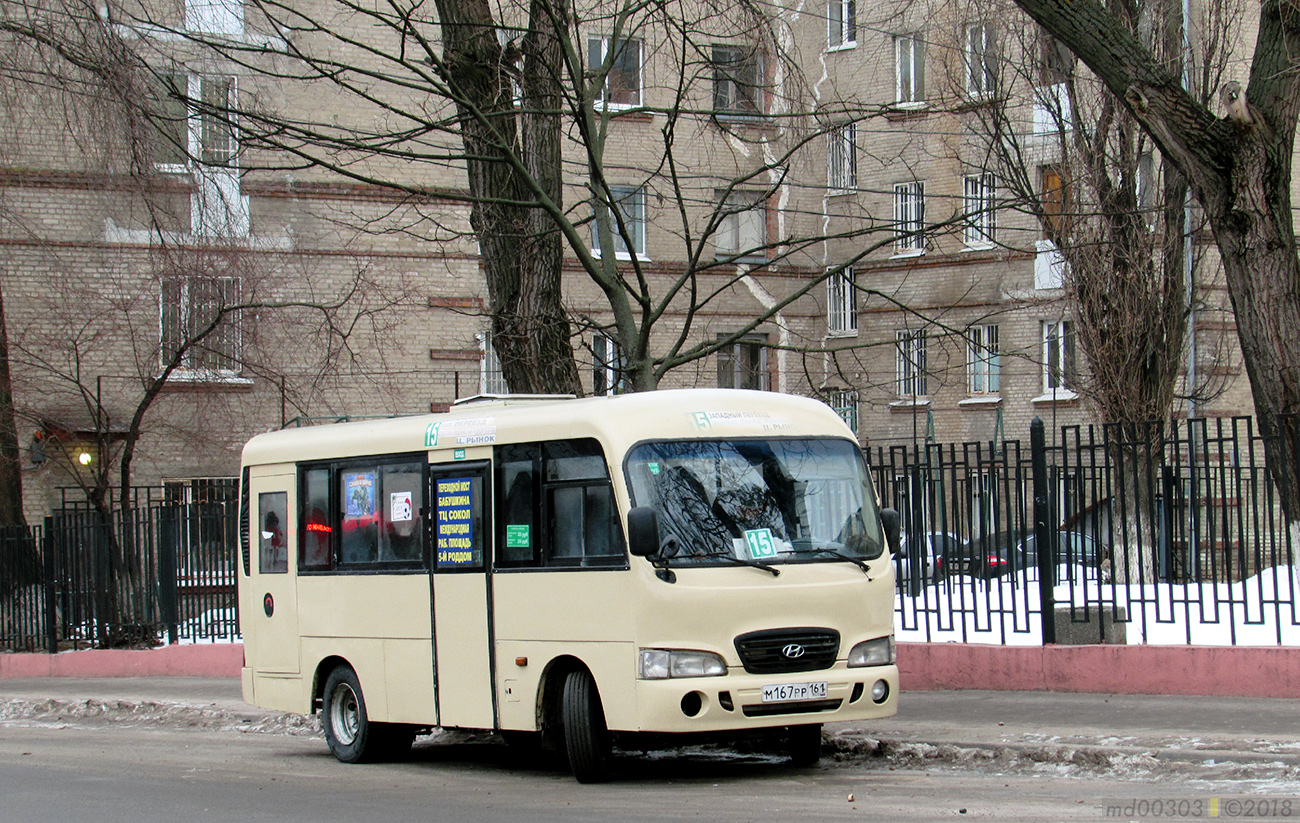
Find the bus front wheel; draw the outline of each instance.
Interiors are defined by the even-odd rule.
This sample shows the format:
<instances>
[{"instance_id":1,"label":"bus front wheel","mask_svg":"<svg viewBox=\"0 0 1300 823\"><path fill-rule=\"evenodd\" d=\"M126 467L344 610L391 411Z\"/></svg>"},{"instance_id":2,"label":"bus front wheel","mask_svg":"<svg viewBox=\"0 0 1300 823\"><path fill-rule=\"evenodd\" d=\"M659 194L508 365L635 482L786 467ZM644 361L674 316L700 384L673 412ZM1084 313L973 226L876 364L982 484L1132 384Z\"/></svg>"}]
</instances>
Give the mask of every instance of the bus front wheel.
<instances>
[{"instance_id":1,"label":"bus front wheel","mask_svg":"<svg viewBox=\"0 0 1300 823\"><path fill-rule=\"evenodd\" d=\"M612 756L612 746L596 684L590 673L585 670L569 672L565 680L563 692L563 724L566 748L572 772L580 783L603 782L609 778Z\"/></svg>"},{"instance_id":2,"label":"bus front wheel","mask_svg":"<svg viewBox=\"0 0 1300 823\"><path fill-rule=\"evenodd\" d=\"M325 682L322 716L323 731L331 753L340 761L346 763L364 763L394 757L409 751L414 735L412 728L373 722L369 720L363 693L356 673L349 666L339 666L331 671Z\"/></svg>"}]
</instances>

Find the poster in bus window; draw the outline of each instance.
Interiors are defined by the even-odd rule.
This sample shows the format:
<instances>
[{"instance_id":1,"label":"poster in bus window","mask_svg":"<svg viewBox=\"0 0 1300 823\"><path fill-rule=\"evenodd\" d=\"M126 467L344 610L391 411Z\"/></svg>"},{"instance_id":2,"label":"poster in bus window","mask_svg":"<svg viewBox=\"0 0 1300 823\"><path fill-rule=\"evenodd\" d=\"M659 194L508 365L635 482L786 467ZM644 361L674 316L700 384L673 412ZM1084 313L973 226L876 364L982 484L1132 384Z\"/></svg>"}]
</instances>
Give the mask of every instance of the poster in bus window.
<instances>
[{"instance_id":1,"label":"poster in bus window","mask_svg":"<svg viewBox=\"0 0 1300 823\"><path fill-rule=\"evenodd\" d=\"M345 481L345 505L344 518L350 520L373 519L375 512L375 473L371 472L350 472L344 474Z\"/></svg>"},{"instance_id":2,"label":"poster in bus window","mask_svg":"<svg viewBox=\"0 0 1300 823\"><path fill-rule=\"evenodd\" d=\"M437 521L436 526L437 564L440 568L477 567L481 561L480 552L475 543L474 516L474 500L478 491L474 488L475 479L471 477L438 479L435 485Z\"/></svg>"}]
</instances>

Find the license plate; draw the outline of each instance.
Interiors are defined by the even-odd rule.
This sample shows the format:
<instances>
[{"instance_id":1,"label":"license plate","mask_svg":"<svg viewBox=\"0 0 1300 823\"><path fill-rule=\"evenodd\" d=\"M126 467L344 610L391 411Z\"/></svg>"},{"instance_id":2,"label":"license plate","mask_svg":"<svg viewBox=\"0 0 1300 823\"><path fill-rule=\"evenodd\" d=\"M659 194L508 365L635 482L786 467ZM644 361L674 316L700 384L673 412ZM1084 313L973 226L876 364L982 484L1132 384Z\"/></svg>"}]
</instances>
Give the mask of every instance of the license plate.
<instances>
[{"instance_id":1,"label":"license plate","mask_svg":"<svg viewBox=\"0 0 1300 823\"><path fill-rule=\"evenodd\" d=\"M762 699L764 703L826 699L828 692L828 682L822 682L770 685L763 688Z\"/></svg>"}]
</instances>

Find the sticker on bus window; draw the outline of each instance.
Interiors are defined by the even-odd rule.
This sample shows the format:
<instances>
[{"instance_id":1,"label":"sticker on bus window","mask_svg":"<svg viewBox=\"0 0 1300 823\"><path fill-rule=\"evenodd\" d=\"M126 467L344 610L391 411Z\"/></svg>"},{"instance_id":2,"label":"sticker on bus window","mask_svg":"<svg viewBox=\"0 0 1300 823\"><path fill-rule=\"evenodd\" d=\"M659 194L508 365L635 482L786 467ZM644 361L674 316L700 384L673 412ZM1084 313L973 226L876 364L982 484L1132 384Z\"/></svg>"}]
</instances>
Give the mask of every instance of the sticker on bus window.
<instances>
[{"instance_id":1,"label":"sticker on bus window","mask_svg":"<svg viewBox=\"0 0 1300 823\"><path fill-rule=\"evenodd\" d=\"M652 475L658 475L660 472L660 464L657 462L650 462L646 464L649 470Z\"/></svg>"},{"instance_id":2,"label":"sticker on bus window","mask_svg":"<svg viewBox=\"0 0 1300 823\"><path fill-rule=\"evenodd\" d=\"M530 526L526 524L518 525L511 525L509 523L506 527L506 544L508 548L531 548L530 531Z\"/></svg>"},{"instance_id":3,"label":"sticker on bus window","mask_svg":"<svg viewBox=\"0 0 1300 823\"><path fill-rule=\"evenodd\" d=\"M751 559L757 560L773 558L777 557L777 551L770 528L747 530L744 535L749 553Z\"/></svg>"},{"instance_id":4,"label":"sticker on bus window","mask_svg":"<svg viewBox=\"0 0 1300 823\"><path fill-rule=\"evenodd\" d=\"M413 519L412 495L410 491L390 493L390 522L407 522Z\"/></svg>"}]
</instances>

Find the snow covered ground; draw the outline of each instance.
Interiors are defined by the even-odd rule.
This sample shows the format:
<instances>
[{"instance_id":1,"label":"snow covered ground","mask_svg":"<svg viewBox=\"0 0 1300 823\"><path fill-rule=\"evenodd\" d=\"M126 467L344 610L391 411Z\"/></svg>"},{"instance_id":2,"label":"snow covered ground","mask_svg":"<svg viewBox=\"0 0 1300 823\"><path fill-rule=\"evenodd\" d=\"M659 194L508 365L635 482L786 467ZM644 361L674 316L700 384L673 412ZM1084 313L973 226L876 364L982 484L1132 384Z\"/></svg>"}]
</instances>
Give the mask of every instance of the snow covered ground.
<instances>
[{"instance_id":1,"label":"snow covered ground","mask_svg":"<svg viewBox=\"0 0 1300 823\"><path fill-rule=\"evenodd\" d=\"M1058 609L1058 628L1064 619L1083 622L1098 611L1124 625L1127 644L1176 645L1300 646L1300 618L1293 607L1300 589L1300 578L1293 567L1283 565L1236 583L1153 584L1130 587L1086 578L1082 569L1062 569L1053 597ZM959 642L1010 645L1042 645L1039 586L1034 569L1026 576L985 580L956 576L924 586L915 597L901 592L896 597L896 639L907 642ZM1067 619L1060 609L1071 607L1073 616Z\"/></svg>"}]
</instances>

